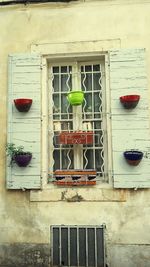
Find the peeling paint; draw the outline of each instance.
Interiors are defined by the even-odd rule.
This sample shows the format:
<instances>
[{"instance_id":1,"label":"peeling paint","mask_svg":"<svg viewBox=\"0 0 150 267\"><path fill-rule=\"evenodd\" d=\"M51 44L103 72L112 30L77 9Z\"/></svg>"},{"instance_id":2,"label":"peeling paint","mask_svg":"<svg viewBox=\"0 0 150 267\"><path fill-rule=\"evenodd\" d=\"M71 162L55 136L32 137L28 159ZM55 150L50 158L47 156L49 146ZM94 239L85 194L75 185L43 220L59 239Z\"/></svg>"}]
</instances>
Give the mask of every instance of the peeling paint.
<instances>
[{"instance_id":1,"label":"peeling paint","mask_svg":"<svg viewBox=\"0 0 150 267\"><path fill-rule=\"evenodd\" d=\"M69 202L79 202L84 200L82 196L77 194L72 197L70 198L65 199Z\"/></svg>"}]
</instances>

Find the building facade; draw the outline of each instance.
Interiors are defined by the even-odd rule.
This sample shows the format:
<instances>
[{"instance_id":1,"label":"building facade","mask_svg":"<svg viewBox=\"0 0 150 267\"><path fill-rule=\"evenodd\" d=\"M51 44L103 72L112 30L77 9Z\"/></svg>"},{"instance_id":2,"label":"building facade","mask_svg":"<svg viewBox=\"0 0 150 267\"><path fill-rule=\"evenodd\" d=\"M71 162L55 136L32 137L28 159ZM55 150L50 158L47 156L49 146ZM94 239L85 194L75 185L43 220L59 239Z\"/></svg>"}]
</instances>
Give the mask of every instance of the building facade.
<instances>
[{"instance_id":1,"label":"building facade","mask_svg":"<svg viewBox=\"0 0 150 267\"><path fill-rule=\"evenodd\" d=\"M150 0L122 0L105 1L99 0L35 3L9 3L1 1L0 17L1 33L0 51L1 59L0 69L1 83L0 91L1 97L1 108L0 113L2 134L0 151L1 155L0 173L1 175L0 200L0 266L45 266L43 267L58 265L69 266L148 267L150 263L150 198L149 194L150 182L150 142L149 102L150 38L149 33L150 21L149 17L150 5ZM32 153L32 159L26 167L19 167L6 153L5 145L13 143ZM84 98L82 104L71 104L68 99L71 91L84 91ZM29 110L18 110L13 99L32 99L32 104ZM125 159L124 154L126 150L130 156L134 154L134 162ZM130 96L126 103L121 103L126 95ZM138 155L142 156L141 163L135 161ZM132 103L133 97L139 96L139 101Z\"/></svg>"}]
</instances>

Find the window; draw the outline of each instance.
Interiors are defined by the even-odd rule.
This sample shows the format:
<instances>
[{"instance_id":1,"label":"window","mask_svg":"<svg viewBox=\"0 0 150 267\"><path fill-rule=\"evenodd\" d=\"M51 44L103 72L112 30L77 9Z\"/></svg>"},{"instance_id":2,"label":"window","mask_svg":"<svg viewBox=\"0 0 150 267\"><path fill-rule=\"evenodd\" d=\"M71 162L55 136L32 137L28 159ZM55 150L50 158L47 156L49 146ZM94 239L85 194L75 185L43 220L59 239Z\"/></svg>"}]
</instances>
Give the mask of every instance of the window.
<instances>
[{"instance_id":1,"label":"window","mask_svg":"<svg viewBox=\"0 0 150 267\"><path fill-rule=\"evenodd\" d=\"M6 184L8 189L38 189L47 187L48 173L52 179L54 171L58 168L66 169L77 168L85 169L94 168L98 171L97 180L102 180L107 181L107 177L110 176L110 186L112 181L115 188L150 188L149 155L149 109L146 70L145 65L145 49L121 49L108 51L103 62L103 56L98 53L87 61L82 63L81 52L76 63L70 61L57 64L58 60L55 56L55 64L52 64L47 68L50 58L43 57L39 54L18 54L9 56L9 77L8 100L8 116L7 143L13 143L18 146L23 145L27 151L31 151L33 156L30 165L26 168L20 168L15 165L10 167L10 159L7 157L6 172ZM94 136L92 144L61 144L58 142L60 133L77 131L78 129L87 132L92 131ZM127 164L123 156L123 152L129 149L137 149L142 151L144 155L141 164L134 168ZM85 94L85 99L82 106L73 107L69 106L66 97L67 92L78 88L83 90ZM141 96L138 106L130 112L122 107L119 96L137 94ZM28 114L18 113L14 105L14 98L30 98L34 101ZM47 124L49 127L49 145L47 145ZM47 92L49 92L49 105L47 103ZM49 77L49 86L47 86L47 77ZM49 112L47 116L48 105L49 107ZM49 153L46 152L49 146ZM68 56L67 50L65 55Z\"/></svg>"},{"instance_id":2,"label":"window","mask_svg":"<svg viewBox=\"0 0 150 267\"><path fill-rule=\"evenodd\" d=\"M52 258L51 265L54 266L87 266L87 267L91 266L104 267L105 265L105 241L104 243L105 235L105 225L95 226L81 226L83 225L78 226L70 225L72 226L64 225L58 225L56 226L51 226L51 260Z\"/></svg>"},{"instance_id":3,"label":"window","mask_svg":"<svg viewBox=\"0 0 150 267\"><path fill-rule=\"evenodd\" d=\"M49 98L49 148L50 153L49 164L50 168L49 172L51 178L53 174L56 170L84 169L95 169L97 172L97 179L106 179L107 146L106 133L105 103L106 99L105 93L105 68L103 60L99 59L99 61L91 61L83 62L79 61L71 63L51 64L49 68L50 93ZM59 139L61 133L74 133L72 132L90 133L93 141L88 145L86 141L81 144L80 141L76 140L70 144L60 144ZM82 90L84 93L84 100L82 105L74 106L70 105L66 97L68 92L74 90Z\"/></svg>"}]
</instances>

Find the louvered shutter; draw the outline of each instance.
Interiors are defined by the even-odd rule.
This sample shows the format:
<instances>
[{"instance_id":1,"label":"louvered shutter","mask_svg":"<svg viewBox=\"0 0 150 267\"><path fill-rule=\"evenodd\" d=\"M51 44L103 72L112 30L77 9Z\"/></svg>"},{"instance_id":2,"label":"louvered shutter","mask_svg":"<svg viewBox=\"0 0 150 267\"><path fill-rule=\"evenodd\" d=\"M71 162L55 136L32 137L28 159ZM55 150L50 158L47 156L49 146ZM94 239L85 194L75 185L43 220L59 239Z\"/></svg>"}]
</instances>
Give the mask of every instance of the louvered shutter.
<instances>
[{"instance_id":1,"label":"louvered shutter","mask_svg":"<svg viewBox=\"0 0 150 267\"><path fill-rule=\"evenodd\" d=\"M122 50L116 50L110 51L110 78L111 100L112 126L112 146L114 187L117 188L146 188L150 187L150 135L149 124L148 95L145 62L145 49L124 49ZM144 152L144 157L138 166L131 166L127 164L123 156L123 151L132 149L137 149ZM138 94L141 98L137 107L131 110L124 109L119 100L119 97L125 95L130 95L131 94Z\"/></svg>"},{"instance_id":2,"label":"louvered shutter","mask_svg":"<svg viewBox=\"0 0 150 267\"><path fill-rule=\"evenodd\" d=\"M7 143L13 143L17 146L23 146L26 151L32 152L32 159L30 163L27 167L19 167L15 164L12 166L10 166L10 159L7 157L6 177L7 189L37 189L41 187L41 122L41 59L39 55L33 54L25 54L21 55L20 54L16 55L9 55L9 79L8 102L8 120ZM19 98L29 98L33 99L33 102L31 108L27 113L19 112L14 105L13 100Z\"/></svg>"}]
</instances>

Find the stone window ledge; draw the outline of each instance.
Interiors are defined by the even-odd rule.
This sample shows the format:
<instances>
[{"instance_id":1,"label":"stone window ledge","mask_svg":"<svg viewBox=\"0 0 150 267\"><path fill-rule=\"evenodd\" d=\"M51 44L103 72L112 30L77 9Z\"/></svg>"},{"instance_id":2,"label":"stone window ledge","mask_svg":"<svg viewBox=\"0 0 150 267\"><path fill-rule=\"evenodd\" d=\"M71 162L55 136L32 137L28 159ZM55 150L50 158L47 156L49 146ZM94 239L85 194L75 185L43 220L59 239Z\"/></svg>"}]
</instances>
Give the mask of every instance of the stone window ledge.
<instances>
[{"instance_id":1,"label":"stone window ledge","mask_svg":"<svg viewBox=\"0 0 150 267\"><path fill-rule=\"evenodd\" d=\"M90 202L125 202L127 198L127 191L123 189L122 190L106 189L97 189L91 188L89 189L83 188L55 188L39 190L34 191L36 190L30 192L30 201L37 202L56 202L60 201L73 202L83 202L85 201Z\"/></svg>"}]
</instances>

